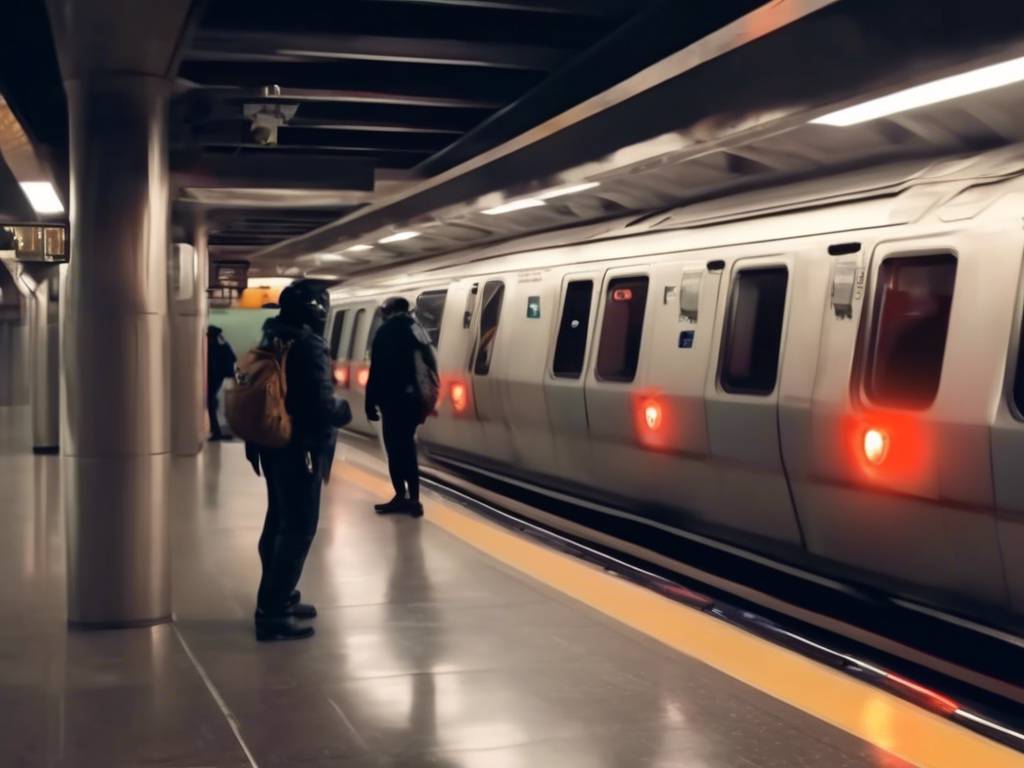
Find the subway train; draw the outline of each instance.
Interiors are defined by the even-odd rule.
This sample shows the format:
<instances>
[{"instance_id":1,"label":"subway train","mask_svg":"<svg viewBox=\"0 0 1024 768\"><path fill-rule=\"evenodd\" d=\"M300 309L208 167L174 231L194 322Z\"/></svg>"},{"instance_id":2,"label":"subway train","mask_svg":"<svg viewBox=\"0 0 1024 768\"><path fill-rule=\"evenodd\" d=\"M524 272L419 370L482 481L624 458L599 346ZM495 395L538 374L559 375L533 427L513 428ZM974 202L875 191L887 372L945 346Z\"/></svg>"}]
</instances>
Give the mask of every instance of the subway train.
<instances>
[{"instance_id":1,"label":"subway train","mask_svg":"<svg viewBox=\"0 0 1024 768\"><path fill-rule=\"evenodd\" d=\"M868 587L914 606L1019 632L1024 624L1024 308L1024 148L1011 148L965 157L901 164L734 194L651 215L533 236L357 277L333 289L328 331L339 394L349 398L356 418L350 429L372 436L376 427L364 419L362 393L368 370L368 351L384 297L404 294L437 346L443 400L419 434L426 458L649 522L662 535L685 531L801 571Z\"/></svg>"}]
</instances>

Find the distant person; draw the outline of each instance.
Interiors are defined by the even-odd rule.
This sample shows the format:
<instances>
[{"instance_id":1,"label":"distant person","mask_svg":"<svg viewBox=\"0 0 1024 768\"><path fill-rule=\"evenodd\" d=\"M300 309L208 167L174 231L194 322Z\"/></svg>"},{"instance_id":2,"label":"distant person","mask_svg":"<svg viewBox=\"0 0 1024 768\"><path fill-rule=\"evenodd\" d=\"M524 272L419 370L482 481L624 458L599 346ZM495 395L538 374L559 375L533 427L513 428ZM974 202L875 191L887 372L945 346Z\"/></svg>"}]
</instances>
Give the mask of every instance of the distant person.
<instances>
[{"instance_id":1,"label":"distant person","mask_svg":"<svg viewBox=\"0 0 1024 768\"><path fill-rule=\"evenodd\" d=\"M399 513L419 517L424 513L419 497L419 476L415 438L416 431L433 409L436 398L437 364L429 336L411 315L409 302L404 297L394 297L385 301L381 308L383 321L372 342L370 371L366 389L366 416L371 421L382 420L382 435L387 456L389 472L395 495L391 500L374 506L379 514Z\"/></svg>"},{"instance_id":2,"label":"distant person","mask_svg":"<svg viewBox=\"0 0 1024 768\"><path fill-rule=\"evenodd\" d=\"M258 475L262 466L268 493L268 510L258 548L262 566L255 618L256 637L259 641L287 640L309 637L315 632L311 626L299 624L297 619L313 619L318 613L313 605L300 602L301 596L296 588L317 528L322 484L329 480L336 444L336 429L351 421L351 413L347 402L335 399L331 360L323 334L329 303L327 292L314 284L296 283L281 292L279 314L264 323L260 348L288 349L284 358L286 390L285 408L291 419L291 441L282 448L268 448L246 443L246 454Z\"/></svg>"},{"instance_id":3,"label":"distant person","mask_svg":"<svg viewBox=\"0 0 1024 768\"><path fill-rule=\"evenodd\" d=\"M218 415L219 406L218 401L219 393L225 378L233 377L236 363L236 356L231 346L226 340L223 335L222 329L214 325L209 325L207 333L207 404L211 433L210 440L222 440L229 437L222 431Z\"/></svg>"}]
</instances>

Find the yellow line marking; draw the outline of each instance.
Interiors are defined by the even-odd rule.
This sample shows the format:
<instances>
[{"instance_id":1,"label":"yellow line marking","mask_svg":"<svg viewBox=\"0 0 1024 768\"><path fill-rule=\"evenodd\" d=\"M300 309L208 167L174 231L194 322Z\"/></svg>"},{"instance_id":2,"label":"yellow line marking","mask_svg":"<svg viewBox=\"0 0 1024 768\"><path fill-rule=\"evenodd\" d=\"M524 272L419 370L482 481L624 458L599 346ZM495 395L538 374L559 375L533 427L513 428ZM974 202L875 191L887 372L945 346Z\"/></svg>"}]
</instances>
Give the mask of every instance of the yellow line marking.
<instances>
[{"instance_id":1,"label":"yellow line marking","mask_svg":"<svg viewBox=\"0 0 1024 768\"><path fill-rule=\"evenodd\" d=\"M533 542L484 519L428 497L424 502L427 519L492 557L689 656L696 658L744 683L923 768L948 768L1024 766L1024 756L1014 751L913 704L708 615L609 574L589 564ZM338 469L341 476L375 492L391 494L390 484L375 474L346 462Z\"/></svg>"}]
</instances>

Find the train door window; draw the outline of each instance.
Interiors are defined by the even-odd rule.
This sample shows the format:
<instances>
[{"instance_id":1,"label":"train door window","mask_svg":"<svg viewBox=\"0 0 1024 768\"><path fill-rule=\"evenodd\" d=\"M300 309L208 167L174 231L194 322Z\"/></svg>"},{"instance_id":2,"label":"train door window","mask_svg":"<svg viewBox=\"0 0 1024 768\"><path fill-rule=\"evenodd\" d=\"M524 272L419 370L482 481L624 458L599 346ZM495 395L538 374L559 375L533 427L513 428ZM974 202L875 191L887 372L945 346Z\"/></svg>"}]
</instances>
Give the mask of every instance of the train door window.
<instances>
[{"instance_id":1,"label":"train door window","mask_svg":"<svg viewBox=\"0 0 1024 768\"><path fill-rule=\"evenodd\" d=\"M604 381L629 382L634 379L638 364L646 306L649 280L646 276L612 279L607 287L596 368L597 379Z\"/></svg>"},{"instance_id":2,"label":"train door window","mask_svg":"<svg viewBox=\"0 0 1024 768\"><path fill-rule=\"evenodd\" d=\"M370 359L370 354L375 336L383 321L382 309L378 307L374 312L367 337L366 346L364 354L364 360Z\"/></svg>"},{"instance_id":3,"label":"train door window","mask_svg":"<svg viewBox=\"0 0 1024 768\"><path fill-rule=\"evenodd\" d=\"M726 392L737 394L768 395L775 391L788 281L787 267L747 268L737 273L732 289L724 338L720 384Z\"/></svg>"},{"instance_id":4,"label":"train door window","mask_svg":"<svg viewBox=\"0 0 1024 768\"><path fill-rule=\"evenodd\" d=\"M441 323L447 294L447 290L426 291L417 297L415 313L417 320L427 333L434 347L438 347L441 328Z\"/></svg>"},{"instance_id":5,"label":"train door window","mask_svg":"<svg viewBox=\"0 0 1024 768\"><path fill-rule=\"evenodd\" d=\"M499 281L490 281L484 284L481 311L479 333L479 338L474 366L474 373L478 375L488 375L493 357L495 339L498 328L504 293L504 284Z\"/></svg>"},{"instance_id":6,"label":"train door window","mask_svg":"<svg viewBox=\"0 0 1024 768\"><path fill-rule=\"evenodd\" d=\"M872 328L866 369L865 390L868 397L877 404L910 408L927 408L934 399L938 390L949 323L957 263L952 253L925 256L890 258L881 263L877 277Z\"/></svg>"},{"instance_id":7,"label":"train door window","mask_svg":"<svg viewBox=\"0 0 1024 768\"><path fill-rule=\"evenodd\" d=\"M330 336L330 351L333 359L337 359L338 356L344 321L346 314L346 310L340 310L335 313Z\"/></svg>"},{"instance_id":8,"label":"train door window","mask_svg":"<svg viewBox=\"0 0 1024 768\"><path fill-rule=\"evenodd\" d=\"M361 328L365 318L366 310L361 308L356 311L354 318L353 326L349 340L346 359L351 361L355 352L356 344L356 340L361 331Z\"/></svg>"},{"instance_id":9,"label":"train door window","mask_svg":"<svg viewBox=\"0 0 1024 768\"><path fill-rule=\"evenodd\" d=\"M570 281L567 286L556 344L553 363L553 373L555 377L578 379L582 373L589 328L589 321L592 298L593 284L590 280Z\"/></svg>"}]
</instances>

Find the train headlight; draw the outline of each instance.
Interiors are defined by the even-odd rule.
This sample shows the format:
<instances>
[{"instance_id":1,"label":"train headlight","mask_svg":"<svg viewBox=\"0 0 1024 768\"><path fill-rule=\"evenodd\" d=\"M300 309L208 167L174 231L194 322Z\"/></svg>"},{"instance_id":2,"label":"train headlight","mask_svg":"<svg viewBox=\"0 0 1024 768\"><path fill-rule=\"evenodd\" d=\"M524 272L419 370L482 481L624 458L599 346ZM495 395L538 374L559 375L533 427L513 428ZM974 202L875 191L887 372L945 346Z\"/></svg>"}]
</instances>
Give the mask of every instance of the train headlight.
<instances>
[{"instance_id":1,"label":"train headlight","mask_svg":"<svg viewBox=\"0 0 1024 768\"><path fill-rule=\"evenodd\" d=\"M334 379L337 386L343 388L348 388L350 381L350 370L348 364L341 363L334 366Z\"/></svg>"},{"instance_id":2,"label":"train headlight","mask_svg":"<svg viewBox=\"0 0 1024 768\"><path fill-rule=\"evenodd\" d=\"M460 382L456 382L451 385L450 390L451 400L453 411L458 414L465 412L468 406L468 392L465 384Z\"/></svg>"},{"instance_id":3,"label":"train headlight","mask_svg":"<svg viewBox=\"0 0 1024 768\"><path fill-rule=\"evenodd\" d=\"M889 451L889 436L885 431L877 428L870 428L864 433L863 444L864 455L871 464L878 465L882 464L885 460Z\"/></svg>"},{"instance_id":4,"label":"train headlight","mask_svg":"<svg viewBox=\"0 0 1024 768\"><path fill-rule=\"evenodd\" d=\"M369 369L365 367L358 369L356 379L358 384L360 388L365 388L368 382L369 376Z\"/></svg>"},{"instance_id":5,"label":"train headlight","mask_svg":"<svg viewBox=\"0 0 1024 768\"><path fill-rule=\"evenodd\" d=\"M656 402L648 400L642 405L642 412L645 425L651 431L657 431L661 426L663 417L661 405Z\"/></svg>"}]
</instances>

